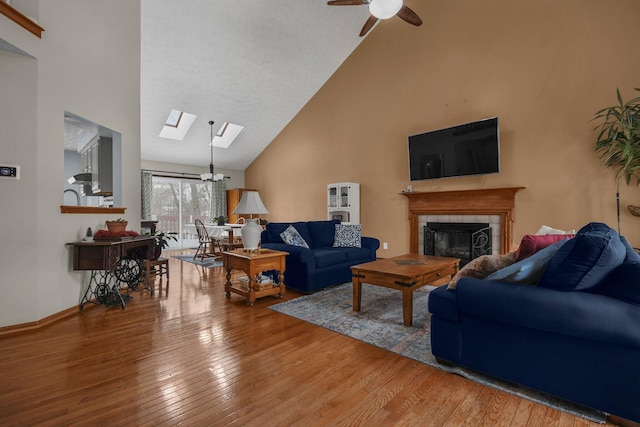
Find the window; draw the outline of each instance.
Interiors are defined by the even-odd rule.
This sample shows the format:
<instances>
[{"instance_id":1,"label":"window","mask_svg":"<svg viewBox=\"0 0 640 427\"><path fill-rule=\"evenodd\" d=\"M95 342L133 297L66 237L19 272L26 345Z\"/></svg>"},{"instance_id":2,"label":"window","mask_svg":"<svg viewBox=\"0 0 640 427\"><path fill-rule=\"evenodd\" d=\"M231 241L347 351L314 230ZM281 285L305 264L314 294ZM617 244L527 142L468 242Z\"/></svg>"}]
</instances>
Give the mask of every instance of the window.
<instances>
[{"instance_id":1,"label":"window","mask_svg":"<svg viewBox=\"0 0 640 427\"><path fill-rule=\"evenodd\" d=\"M186 248L197 247L198 240L195 228L191 226L196 218L206 223L212 223L211 212L211 183L193 179L152 176L152 198L151 215L158 220L157 227L158 231L178 232L178 242L170 242L170 248Z\"/></svg>"}]
</instances>

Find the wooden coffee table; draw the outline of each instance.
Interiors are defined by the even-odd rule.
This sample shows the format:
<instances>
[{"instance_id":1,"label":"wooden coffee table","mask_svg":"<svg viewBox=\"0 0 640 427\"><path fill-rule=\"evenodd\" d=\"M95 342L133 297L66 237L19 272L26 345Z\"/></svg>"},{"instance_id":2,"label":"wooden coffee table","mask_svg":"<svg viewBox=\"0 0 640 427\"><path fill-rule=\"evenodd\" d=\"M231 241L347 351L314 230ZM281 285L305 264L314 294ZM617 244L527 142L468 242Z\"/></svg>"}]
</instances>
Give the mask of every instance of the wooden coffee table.
<instances>
[{"instance_id":1,"label":"wooden coffee table","mask_svg":"<svg viewBox=\"0 0 640 427\"><path fill-rule=\"evenodd\" d=\"M458 270L460 260L456 258L429 256L414 254L408 254L400 256L352 266L353 286L353 310L359 313L361 306L362 283L366 283L402 291L404 326L412 326L413 298L413 291L425 285L439 286L448 283Z\"/></svg>"}]
</instances>

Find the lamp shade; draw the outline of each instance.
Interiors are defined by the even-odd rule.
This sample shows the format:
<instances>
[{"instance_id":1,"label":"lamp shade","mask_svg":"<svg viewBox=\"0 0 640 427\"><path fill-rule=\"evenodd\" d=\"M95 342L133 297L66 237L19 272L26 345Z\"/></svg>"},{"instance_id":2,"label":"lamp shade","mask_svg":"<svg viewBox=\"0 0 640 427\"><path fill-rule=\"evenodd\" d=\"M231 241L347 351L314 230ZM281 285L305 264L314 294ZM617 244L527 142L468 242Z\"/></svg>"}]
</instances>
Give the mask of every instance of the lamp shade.
<instances>
[{"instance_id":1,"label":"lamp shade","mask_svg":"<svg viewBox=\"0 0 640 427\"><path fill-rule=\"evenodd\" d=\"M242 194L241 200L232 214L267 214L269 213L262 202L258 192L256 191L247 191ZM260 242L260 235L262 231L257 219L245 219L246 223L241 230L243 245L245 250L257 250Z\"/></svg>"},{"instance_id":2,"label":"lamp shade","mask_svg":"<svg viewBox=\"0 0 640 427\"><path fill-rule=\"evenodd\" d=\"M241 199L236 208L232 213L235 214L267 214L269 213L262 201L257 191L245 191L242 195Z\"/></svg>"}]
</instances>

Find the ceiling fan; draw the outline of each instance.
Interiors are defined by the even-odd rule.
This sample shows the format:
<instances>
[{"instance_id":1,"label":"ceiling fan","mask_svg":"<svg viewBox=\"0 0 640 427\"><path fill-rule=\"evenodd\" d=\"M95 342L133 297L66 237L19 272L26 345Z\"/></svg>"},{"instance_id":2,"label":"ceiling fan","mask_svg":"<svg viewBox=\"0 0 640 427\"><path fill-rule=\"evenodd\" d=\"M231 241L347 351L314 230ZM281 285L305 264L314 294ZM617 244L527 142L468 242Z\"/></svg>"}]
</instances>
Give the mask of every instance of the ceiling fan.
<instances>
[{"instance_id":1,"label":"ceiling fan","mask_svg":"<svg viewBox=\"0 0 640 427\"><path fill-rule=\"evenodd\" d=\"M327 3L329 5L341 6L364 5L368 5L369 11L371 15L365 23L359 35L361 37L367 34L379 19L387 19L396 16L413 25L418 26L422 24L421 18L411 9L403 4L403 0L332 0Z\"/></svg>"},{"instance_id":2,"label":"ceiling fan","mask_svg":"<svg viewBox=\"0 0 640 427\"><path fill-rule=\"evenodd\" d=\"M214 174L213 153L213 127L214 121L208 121L211 128L210 150L211 152L209 169L209 173L200 174L201 181L217 181L221 180L225 178L224 174Z\"/></svg>"}]
</instances>

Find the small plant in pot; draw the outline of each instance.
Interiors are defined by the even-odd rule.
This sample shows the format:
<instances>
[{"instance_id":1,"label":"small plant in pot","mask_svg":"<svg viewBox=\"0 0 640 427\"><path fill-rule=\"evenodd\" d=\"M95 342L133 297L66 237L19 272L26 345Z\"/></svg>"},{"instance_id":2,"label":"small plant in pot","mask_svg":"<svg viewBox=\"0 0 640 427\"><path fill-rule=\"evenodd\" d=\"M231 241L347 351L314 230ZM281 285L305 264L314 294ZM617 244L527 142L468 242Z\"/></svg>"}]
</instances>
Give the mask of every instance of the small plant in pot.
<instances>
[{"instance_id":1,"label":"small plant in pot","mask_svg":"<svg viewBox=\"0 0 640 427\"><path fill-rule=\"evenodd\" d=\"M128 224L128 223L129 222L122 218L117 218L119 219L108 221L106 221L106 225L109 232L115 233L125 231Z\"/></svg>"},{"instance_id":2,"label":"small plant in pot","mask_svg":"<svg viewBox=\"0 0 640 427\"><path fill-rule=\"evenodd\" d=\"M612 167L616 169L616 195L618 218L618 232L620 232L620 207L619 192L620 184L623 178L628 186L633 179L640 186L640 96L624 102L618 88L617 95L618 104L613 106L604 108L595 113L595 120L604 120L595 129L599 131L598 135L594 144L594 149L606 167ZM640 91L637 87L635 91Z\"/></svg>"},{"instance_id":3,"label":"small plant in pot","mask_svg":"<svg viewBox=\"0 0 640 427\"><path fill-rule=\"evenodd\" d=\"M228 220L226 216L219 216L215 218L214 221L218 226L224 226Z\"/></svg>"},{"instance_id":4,"label":"small plant in pot","mask_svg":"<svg viewBox=\"0 0 640 427\"><path fill-rule=\"evenodd\" d=\"M162 250L169 247L169 241L177 241L177 232L169 232L159 231L161 232L156 232L153 236L155 240L154 252L152 255L152 259L155 260L159 258L162 252Z\"/></svg>"}]
</instances>

